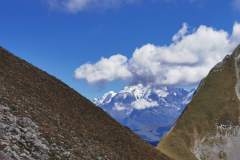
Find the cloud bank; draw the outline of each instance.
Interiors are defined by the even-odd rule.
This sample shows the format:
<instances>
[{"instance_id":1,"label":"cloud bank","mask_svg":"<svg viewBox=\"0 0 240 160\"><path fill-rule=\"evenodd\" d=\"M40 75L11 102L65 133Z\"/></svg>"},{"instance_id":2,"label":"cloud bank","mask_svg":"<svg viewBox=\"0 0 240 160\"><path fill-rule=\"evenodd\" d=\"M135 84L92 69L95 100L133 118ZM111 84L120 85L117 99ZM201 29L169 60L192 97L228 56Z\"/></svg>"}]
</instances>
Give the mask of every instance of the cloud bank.
<instances>
[{"instance_id":1,"label":"cloud bank","mask_svg":"<svg viewBox=\"0 0 240 160\"><path fill-rule=\"evenodd\" d=\"M137 49L133 52L132 57L128 59L126 56L119 54L113 55L109 58L104 58L93 64L88 63L82 65L75 70L75 78L81 80L86 80L87 82L92 84L102 82L110 82L116 80L128 80L137 83L160 85L192 85L197 83L208 74L209 70L220 61L228 54L230 54L240 41L240 23L234 23L232 33L229 33L223 30L219 30L203 25L200 26L193 31L189 30L188 26L184 23L181 29L173 36L171 44L158 46L153 44L147 44Z\"/></svg>"}]
</instances>

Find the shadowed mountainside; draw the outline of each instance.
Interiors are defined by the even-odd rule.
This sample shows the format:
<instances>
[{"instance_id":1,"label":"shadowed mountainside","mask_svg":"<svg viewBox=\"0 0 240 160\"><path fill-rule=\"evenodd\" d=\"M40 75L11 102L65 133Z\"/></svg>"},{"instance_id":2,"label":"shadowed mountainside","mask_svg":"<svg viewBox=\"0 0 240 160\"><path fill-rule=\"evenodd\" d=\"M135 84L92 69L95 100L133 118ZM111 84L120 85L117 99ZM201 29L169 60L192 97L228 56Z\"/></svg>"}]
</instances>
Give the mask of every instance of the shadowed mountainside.
<instances>
[{"instance_id":1,"label":"shadowed mountainside","mask_svg":"<svg viewBox=\"0 0 240 160\"><path fill-rule=\"evenodd\" d=\"M60 81L35 67L11 54L4 49L0 47L0 159L8 160L33 159L48 160L46 159L55 160L59 159L70 160L169 160L167 158L149 145L144 142L127 128L123 127L111 118L104 112L88 100Z\"/></svg>"},{"instance_id":2,"label":"shadowed mountainside","mask_svg":"<svg viewBox=\"0 0 240 160\"><path fill-rule=\"evenodd\" d=\"M175 160L239 160L240 140L240 115L239 117L240 109L240 104L238 96L239 90L239 74L240 62L239 58L240 52L240 47L238 47L231 56L226 56L224 60L212 69L207 77L203 80L189 105L188 105L186 110L178 120L175 126L170 133L166 135L160 143L158 147L165 154Z\"/></svg>"}]
</instances>

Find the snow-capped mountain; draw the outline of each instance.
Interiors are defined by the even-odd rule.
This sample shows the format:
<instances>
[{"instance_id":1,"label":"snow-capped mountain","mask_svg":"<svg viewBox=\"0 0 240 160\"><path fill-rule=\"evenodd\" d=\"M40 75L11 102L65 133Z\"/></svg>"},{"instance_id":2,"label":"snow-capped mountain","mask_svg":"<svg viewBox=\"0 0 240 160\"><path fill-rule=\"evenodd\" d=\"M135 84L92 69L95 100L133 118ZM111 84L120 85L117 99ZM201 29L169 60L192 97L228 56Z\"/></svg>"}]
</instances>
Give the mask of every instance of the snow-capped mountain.
<instances>
[{"instance_id":1,"label":"snow-capped mountain","mask_svg":"<svg viewBox=\"0 0 240 160\"><path fill-rule=\"evenodd\" d=\"M141 84L136 85L124 87L124 89L118 92L111 91L105 94L100 98L94 99L94 103L105 111L122 124L128 127L143 138L145 140L152 144L157 144L161 138L172 126L177 118L181 113L184 109L186 105L190 101L193 94L194 90L188 91L184 89L180 88L168 87L160 87L144 86Z\"/></svg>"}]
</instances>

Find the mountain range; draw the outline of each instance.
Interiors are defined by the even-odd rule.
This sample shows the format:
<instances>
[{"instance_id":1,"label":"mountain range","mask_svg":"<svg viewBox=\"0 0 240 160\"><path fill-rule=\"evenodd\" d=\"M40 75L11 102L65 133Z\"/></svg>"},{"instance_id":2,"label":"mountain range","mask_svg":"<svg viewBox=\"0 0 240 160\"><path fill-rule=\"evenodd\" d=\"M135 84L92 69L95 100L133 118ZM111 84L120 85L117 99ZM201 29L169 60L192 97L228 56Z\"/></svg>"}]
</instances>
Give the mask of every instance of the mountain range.
<instances>
[{"instance_id":1,"label":"mountain range","mask_svg":"<svg viewBox=\"0 0 240 160\"><path fill-rule=\"evenodd\" d=\"M232 54L225 57L223 61L217 64L201 82L197 90L188 91L178 88L145 86L141 84L129 86L117 93L112 91L94 101L99 107L59 80L25 61L15 56L3 48L0 48L0 160L7 160L239 160L240 138L240 45ZM156 136L163 137L156 148L145 142L138 136L132 132L129 128L153 144ZM117 122L121 122L124 126Z\"/></svg>"},{"instance_id":2,"label":"mountain range","mask_svg":"<svg viewBox=\"0 0 240 160\"><path fill-rule=\"evenodd\" d=\"M153 145L157 145L160 140L165 133L168 132L184 109L187 104L189 103L194 92L194 89L189 91L181 88L169 87L159 87L147 85L138 84L124 87L124 89L117 92L111 91L105 94L100 98L96 98L93 102L100 107L105 111L112 117L125 126L129 127L133 131L140 136L146 141Z\"/></svg>"}]
</instances>

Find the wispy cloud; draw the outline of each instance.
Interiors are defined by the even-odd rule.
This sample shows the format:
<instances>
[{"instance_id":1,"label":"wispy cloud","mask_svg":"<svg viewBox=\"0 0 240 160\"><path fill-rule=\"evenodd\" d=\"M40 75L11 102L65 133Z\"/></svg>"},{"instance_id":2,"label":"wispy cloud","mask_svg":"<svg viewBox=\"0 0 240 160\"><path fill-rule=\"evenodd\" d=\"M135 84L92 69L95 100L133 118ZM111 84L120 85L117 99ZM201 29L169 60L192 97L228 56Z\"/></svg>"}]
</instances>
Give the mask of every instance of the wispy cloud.
<instances>
[{"instance_id":1,"label":"wispy cloud","mask_svg":"<svg viewBox=\"0 0 240 160\"><path fill-rule=\"evenodd\" d=\"M233 0L232 5L236 10L240 10L240 0Z\"/></svg>"},{"instance_id":2,"label":"wispy cloud","mask_svg":"<svg viewBox=\"0 0 240 160\"><path fill-rule=\"evenodd\" d=\"M87 9L94 8L106 9L119 7L123 5L131 4L139 2L143 0L48 0L48 2L51 8L60 9L61 9L74 13L82 11Z\"/></svg>"},{"instance_id":3,"label":"wispy cloud","mask_svg":"<svg viewBox=\"0 0 240 160\"><path fill-rule=\"evenodd\" d=\"M193 31L189 31L187 24L183 24L182 28L173 36L172 44L168 45L159 46L152 44L147 44L135 50L130 59L120 54L114 55L109 58L103 58L94 64L84 64L75 70L75 77L80 80L85 80L90 83L108 82L116 80L130 80L139 83L159 85L189 85L197 83L204 77L205 77L211 68L228 54L230 54L240 41L240 24L235 22L232 33L229 33L223 30L218 30L208 26L202 25Z\"/></svg>"},{"instance_id":4,"label":"wispy cloud","mask_svg":"<svg viewBox=\"0 0 240 160\"><path fill-rule=\"evenodd\" d=\"M159 2L172 3L176 3L179 1L177 0L46 0L51 8L54 9L64 10L68 12L75 13L83 11L90 9L97 9L101 10L113 8L118 8L127 5L141 3L145 3L149 2L154 3ZM182 0L182 2L186 2L193 3L201 1L199 0Z\"/></svg>"}]
</instances>

